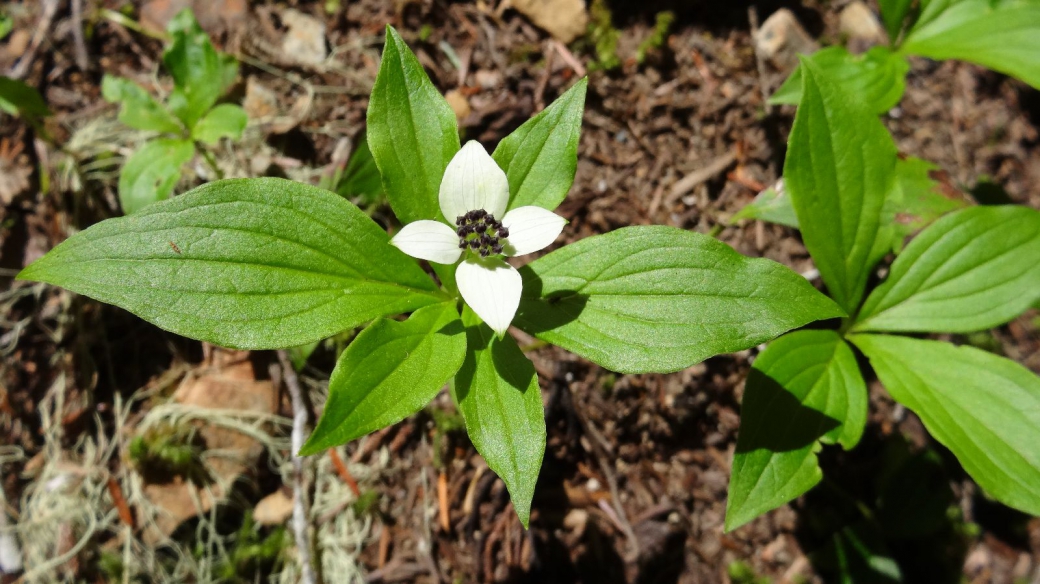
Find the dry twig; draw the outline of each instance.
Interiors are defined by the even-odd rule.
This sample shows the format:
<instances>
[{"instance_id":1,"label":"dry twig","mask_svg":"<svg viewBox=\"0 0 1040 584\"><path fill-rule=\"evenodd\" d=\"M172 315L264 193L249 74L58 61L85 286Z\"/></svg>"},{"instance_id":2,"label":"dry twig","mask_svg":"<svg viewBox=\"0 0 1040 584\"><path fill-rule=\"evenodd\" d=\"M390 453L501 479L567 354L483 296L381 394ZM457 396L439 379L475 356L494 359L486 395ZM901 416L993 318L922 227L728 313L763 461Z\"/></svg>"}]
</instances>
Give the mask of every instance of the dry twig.
<instances>
[{"instance_id":1,"label":"dry twig","mask_svg":"<svg viewBox=\"0 0 1040 584\"><path fill-rule=\"evenodd\" d=\"M303 445L308 417L308 412L301 387L287 351L279 349L278 356L283 380L290 394L293 413L293 421L291 437L293 509L292 520L292 527L302 569L302 583L307 584L316 584L317 580L311 556L311 546L308 531L308 517L305 498L303 458L297 454Z\"/></svg>"}]
</instances>

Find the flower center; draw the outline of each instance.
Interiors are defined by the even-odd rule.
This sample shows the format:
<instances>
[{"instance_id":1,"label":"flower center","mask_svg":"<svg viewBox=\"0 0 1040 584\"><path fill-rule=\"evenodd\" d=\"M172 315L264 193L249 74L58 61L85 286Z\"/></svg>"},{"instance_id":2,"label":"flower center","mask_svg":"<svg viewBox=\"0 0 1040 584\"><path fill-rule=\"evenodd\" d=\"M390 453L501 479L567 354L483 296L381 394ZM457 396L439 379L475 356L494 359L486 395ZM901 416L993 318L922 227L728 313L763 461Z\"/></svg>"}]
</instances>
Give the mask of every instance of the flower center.
<instances>
[{"instance_id":1,"label":"flower center","mask_svg":"<svg viewBox=\"0 0 1040 584\"><path fill-rule=\"evenodd\" d=\"M502 241L509 236L509 231L491 214L481 209L468 211L465 215L458 216L455 223L457 227L456 232L459 237L459 249L468 249L479 253L481 257L487 257L492 254L501 254L503 250Z\"/></svg>"}]
</instances>

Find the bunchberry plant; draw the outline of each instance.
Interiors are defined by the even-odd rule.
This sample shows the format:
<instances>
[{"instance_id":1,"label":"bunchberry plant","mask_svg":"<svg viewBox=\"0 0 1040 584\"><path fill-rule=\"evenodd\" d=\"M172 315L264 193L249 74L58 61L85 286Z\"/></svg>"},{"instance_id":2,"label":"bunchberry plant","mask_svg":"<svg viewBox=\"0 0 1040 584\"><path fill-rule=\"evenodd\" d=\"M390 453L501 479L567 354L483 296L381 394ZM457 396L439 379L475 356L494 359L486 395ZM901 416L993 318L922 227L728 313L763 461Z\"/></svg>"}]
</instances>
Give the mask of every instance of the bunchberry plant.
<instances>
[{"instance_id":1,"label":"bunchberry plant","mask_svg":"<svg viewBox=\"0 0 1040 584\"><path fill-rule=\"evenodd\" d=\"M128 79L106 75L102 81L102 94L107 101L122 104L118 120L132 128L157 134L126 160L122 170L118 187L120 203L125 213L130 214L152 203L169 197L180 179L182 166L198 154L210 164L217 176L222 175L208 147L215 146L222 138L239 139L248 121L245 110L235 104L216 104L237 78L238 64L232 56L217 52L205 32L199 27L190 9L185 9L172 19L168 27L171 40L163 56L163 63L173 79L173 89L162 104L143 88Z\"/></svg>"},{"instance_id":2,"label":"bunchberry plant","mask_svg":"<svg viewBox=\"0 0 1040 584\"><path fill-rule=\"evenodd\" d=\"M733 529L807 492L823 478L815 455L821 444L840 444L845 450L857 445L867 421L867 386L853 347L861 352L891 396L919 416L932 437L948 448L982 489L997 500L1031 514L1040 515L1040 378L1021 365L980 349L908 335L975 332L998 326L1018 316L1040 298L1040 211L1020 206L978 206L933 213L932 221L899 253L881 284L868 291L876 264L889 252L900 249L908 228L894 219L889 204L933 187L921 174L922 161L900 161L893 140L870 105L812 59L802 59L800 101L788 145L783 187L804 241L832 298L849 314L836 330L801 330L779 337L757 357L747 380L726 513L726 529ZM773 198L769 212L778 210Z\"/></svg>"},{"instance_id":3,"label":"bunchberry plant","mask_svg":"<svg viewBox=\"0 0 1040 584\"><path fill-rule=\"evenodd\" d=\"M586 84L582 79L546 109L504 138L490 156L475 141L461 147L456 116L397 32L390 28L368 110L367 139L390 205L404 227L392 238L353 203L324 189L274 178L220 180L146 207L130 216L106 220L68 239L22 272L19 278L48 282L122 307L167 330L215 344L244 349L292 348L363 326L340 356L331 377L324 412L301 454L315 454L405 418L422 408L448 383L472 443L507 486L520 519L526 527L545 446L546 429L536 370L507 330L510 323L535 337L572 351L611 370L628 373L678 371L716 354L746 349L815 320L844 316L844 311L790 269L768 260L746 258L709 236L661 226L628 227L566 245L515 270L505 259L542 249L556 240L566 222L552 212L564 199L574 179ZM428 259L433 275L410 255Z\"/></svg>"},{"instance_id":4,"label":"bunchberry plant","mask_svg":"<svg viewBox=\"0 0 1040 584\"><path fill-rule=\"evenodd\" d=\"M807 57L830 77L840 80L847 91L854 94L876 113L884 113L899 103L905 90L909 56L914 55L940 60L957 59L979 64L1022 80L1035 88L1040 88L1040 62L1036 59L1040 51L1040 3L1035 0L922 0L916 3L911 0L880 0L879 4L884 25L889 37L889 45L873 47L862 55L854 55L842 46L827 47ZM775 104L797 104L801 97L803 67L798 67L769 100Z\"/></svg>"}]
</instances>

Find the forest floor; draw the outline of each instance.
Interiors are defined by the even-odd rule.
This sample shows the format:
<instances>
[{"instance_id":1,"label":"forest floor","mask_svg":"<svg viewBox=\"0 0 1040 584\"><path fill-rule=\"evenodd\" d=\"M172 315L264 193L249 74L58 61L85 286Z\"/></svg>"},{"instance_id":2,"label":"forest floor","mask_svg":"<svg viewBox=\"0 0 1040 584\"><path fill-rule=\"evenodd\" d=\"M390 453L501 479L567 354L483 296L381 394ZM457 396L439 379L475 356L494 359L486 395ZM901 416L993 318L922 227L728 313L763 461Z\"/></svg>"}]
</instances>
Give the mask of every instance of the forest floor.
<instances>
[{"instance_id":1,"label":"forest floor","mask_svg":"<svg viewBox=\"0 0 1040 584\"><path fill-rule=\"evenodd\" d=\"M722 527L744 380L756 350L720 356L672 375L618 375L517 332L539 372L549 438L528 532L521 527L504 488L466 440L446 391L419 415L307 462L314 525L325 582L829 582L849 574L857 581L954 582L1040 583L1040 522L986 499L946 450L929 437L914 414L895 404L874 380L865 439L851 453L829 446L819 454L826 480L809 494L728 534ZM299 572L291 536L280 528L290 508L288 434L291 410L275 353L226 351L167 333L119 309L51 287L12 280L16 272L73 233L119 212L115 191L119 162L142 138L116 121L117 108L101 99L100 80L105 72L163 88L162 42L114 16L123 13L122 0L25 1L5 4L15 31L0 43L0 72L25 63L23 79L40 90L54 114L46 123L59 149L16 118L0 116L0 350L0 511L0 548L14 541L26 571L0 581L268 581L295 582ZM343 162L343 151L361 135L386 23L395 25L457 111L464 139L478 139L489 148L588 73L589 87L575 185L558 211L570 222L557 245L634 224L662 224L716 235L744 255L771 258L805 274L813 267L796 230L754 221L729 224L729 218L779 178L794 109L764 102L789 73L755 56L750 25L786 5L822 46L840 41L839 15L848 2L610 0L613 18L592 26L601 35L617 35L618 64L610 68L589 36L563 45L520 13L488 2L352 0L343 2L210 0L195 12L218 46L242 60L232 102L243 100L253 122L241 142L223 145L219 163L233 176L277 175L314 182ZM913 59L905 98L883 118L903 153L936 162L952 189L990 191L998 184L1013 202L1040 208L1040 93L1015 80L970 64ZM955 339L1001 353L1040 373L1040 320L1035 310L997 330ZM202 480L149 467L134 443L189 450L203 463ZM303 64L284 49L300 13L326 28L320 63ZM321 345L299 376L319 405L338 344ZM124 12L145 25L160 26L185 0L156 0ZM638 54L662 10L676 17L662 43ZM198 185L207 172L200 165L176 192ZM85 41L77 43L76 4L83 9ZM916 509L922 490L939 508ZM375 208L374 218L389 225L388 208Z\"/></svg>"}]
</instances>

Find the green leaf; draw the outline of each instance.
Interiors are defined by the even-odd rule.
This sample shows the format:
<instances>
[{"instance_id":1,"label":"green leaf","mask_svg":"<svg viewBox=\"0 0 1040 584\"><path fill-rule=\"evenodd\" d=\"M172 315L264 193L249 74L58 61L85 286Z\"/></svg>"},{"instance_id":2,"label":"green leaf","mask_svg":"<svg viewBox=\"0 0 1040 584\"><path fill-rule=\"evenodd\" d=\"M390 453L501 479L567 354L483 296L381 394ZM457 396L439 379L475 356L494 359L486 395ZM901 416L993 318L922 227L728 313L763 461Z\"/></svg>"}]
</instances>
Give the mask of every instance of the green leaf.
<instances>
[{"instance_id":1,"label":"green leaf","mask_svg":"<svg viewBox=\"0 0 1040 584\"><path fill-rule=\"evenodd\" d=\"M771 187L758 194L752 202L745 206L730 218L729 224L734 224L741 220L751 219L769 222L797 229L800 226L790 198L780 184L779 188Z\"/></svg>"},{"instance_id":2,"label":"green leaf","mask_svg":"<svg viewBox=\"0 0 1040 584\"><path fill-rule=\"evenodd\" d=\"M470 440L489 466L506 484L516 511L524 527L528 527L531 504L545 448L546 430L540 390L534 367L509 334L500 339L466 306L463 315L468 342L467 355L452 384L453 395L463 417Z\"/></svg>"},{"instance_id":3,"label":"green leaf","mask_svg":"<svg viewBox=\"0 0 1040 584\"><path fill-rule=\"evenodd\" d=\"M942 215L969 206L969 200L959 191L950 185L946 178L936 165L918 158L898 158L895 168L895 177L892 190L886 198L883 210L882 224L891 226L893 233L892 243L894 252L901 253L905 239L909 236L928 226Z\"/></svg>"},{"instance_id":4,"label":"green leaf","mask_svg":"<svg viewBox=\"0 0 1040 584\"><path fill-rule=\"evenodd\" d=\"M394 29L388 25L382 61L371 95L367 116L367 127L369 147L382 176L384 189L395 214L402 223L441 217L438 196L440 184L446 167L460 147L456 117L450 106L430 80L415 56Z\"/></svg>"},{"instance_id":5,"label":"green leaf","mask_svg":"<svg viewBox=\"0 0 1040 584\"><path fill-rule=\"evenodd\" d=\"M316 428L299 454L310 455L347 442L373 431L397 422L418 411L431 401L460 367L466 354L466 335L453 301L420 308L406 321L379 319L359 334L341 355L330 379L328 399Z\"/></svg>"},{"instance_id":6,"label":"green leaf","mask_svg":"<svg viewBox=\"0 0 1040 584\"><path fill-rule=\"evenodd\" d=\"M193 128L192 135L194 139L210 145L215 145L224 137L236 140L240 138L248 122L248 117L244 109L236 105L228 104L221 104L210 110Z\"/></svg>"},{"instance_id":7,"label":"green leaf","mask_svg":"<svg viewBox=\"0 0 1040 584\"><path fill-rule=\"evenodd\" d=\"M18 80L0 76L0 109L12 115L18 115L33 123L44 117L51 115L50 111L39 92L34 88Z\"/></svg>"},{"instance_id":8,"label":"green leaf","mask_svg":"<svg viewBox=\"0 0 1040 584\"><path fill-rule=\"evenodd\" d=\"M843 584L897 584L904 581L899 565L886 545L885 537L877 523L867 518L863 518L834 532L827 544L810 555L813 568L830 582L839 582Z\"/></svg>"},{"instance_id":9,"label":"green leaf","mask_svg":"<svg viewBox=\"0 0 1040 584\"><path fill-rule=\"evenodd\" d=\"M948 343L897 336L853 335L849 339L865 353L879 378L893 398L916 413L933 437L953 452L969 475L991 495L1003 503L1033 515L1040 515L1040 378L1015 362L972 347L956 347Z\"/></svg>"},{"instance_id":10,"label":"green leaf","mask_svg":"<svg viewBox=\"0 0 1040 584\"><path fill-rule=\"evenodd\" d=\"M102 78L102 94L105 100L112 103L121 103L121 108L118 119L124 124L133 128L148 131L180 134L183 130L181 122L143 88L128 79L106 75Z\"/></svg>"},{"instance_id":11,"label":"green leaf","mask_svg":"<svg viewBox=\"0 0 1040 584\"><path fill-rule=\"evenodd\" d=\"M9 35L13 28L13 20L7 14L0 12L0 40L4 39Z\"/></svg>"},{"instance_id":12,"label":"green leaf","mask_svg":"<svg viewBox=\"0 0 1040 584\"><path fill-rule=\"evenodd\" d=\"M816 459L817 443L838 444L849 450L859 441L866 423L867 405L867 389L852 351L834 330L802 330L782 336L767 347L754 362L747 380L741 411L741 426L732 467L725 525L727 531L737 528L763 513L776 508L805 493L820 481L822 474Z\"/></svg>"},{"instance_id":13,"label":"green leaf","mask_svg":"<svg viewBox=\"0 0 1040 584\"><path fill-rule=\"evenodd\" d=\"M879 0L878 2L882 18L890 40L894 43L898 40L899 35L902 30L908 14L913 3L913 0Z\"/></svg>"},{"instance_id":14,"label":"green leaf","mask_svg":"<svg viewBox=\"0 0 1040 584\"><path fill-rule=\"evenodd\" d=\"M509 180L510 190L509 209L531 205L553 210L563 201L573 182L577 164L577 152L587 87L587 78L583 78L544 110L526 122L501 141L493 154L493 158L506 173Z\"/></svg>"},{"instance_id":15,"label":"green leaf","mask_svg":"<svg viewBox=\"0 0 1040 584\"><path fill-rule=\"evenodd\" d=\"M121 307L165 329L189 337L229 347L255 349L293 347L318 340L382 316L409 311L445 300L416 262L388 244L388 235L361 211L337 195L312 186L274 178L222 180L206 184L183 195L150 206L131 216L106 220L68 239L22 272L19 278L47 282Z\"/></svg>"},{"instance_id":16,"label":"green leaf","mask_svg":"<svg viewBox=\"0 0 1040 584\"><path fill-rule=\"evenodd\" d=\"M798 217L804 242L833 298L849 313L853 313L862 297L870 270L890 247L890 229L883 230L880 221L885 198L893 182L896 149L891 137L879 120L812 61L803 59L803 99L797 111L790 137L784 170L785 187L789 192Z\"/></svg>"},{"instance_id":17,"label":"green leaf","mask_svg":"<svg viewBox=\"0 0 1040 584\"><path fill-rule=\"evenodd\" d=\"M892 265L888 279L867 298L853 329L859 331L946 332L969 332L991 328L1014 318L1030 307L1040 293L1040 212L1020 205L993 207L972 207L952 213L935 222L914 239Z\"/></svg>"},{"instance_id":18,"label":"green leaf","mask_svg":"<svg viewBox=\"0 0 1040 584\"><path fill-rule=\"evenodd\" d=\"M851 54L843 46L831 46L802 59L811 61L832 81L839 84L850 95L862 101L870 111L879 114L887 112L899 103L905 91L906 74L909 70L909 64L903 56L885 47L877 46L860 55ZM800 64L792 73L785 82L769 99L769 103L798 105L801 101L803 68Z\"/></svg>"},{"instance_id":19,"label":"green leaf","mask_svg":"<svg viewBox=\"0 0 1040 584\"><path fill-rule=\"evenodd\" d=\"M906 38L902 48L903 52L939 60L956 59L972 62L1018 78L1036 88L1040 88L1040 64L1037 57L1040 53L1040 3L1033 0L924 0L921 16Z\"/></svg>"},{"instance_id":20,"label":"green leaf","mask_svg":"<svg viewBox=\"0 0 1040 584\"><path fill-rule=\"evenodd\" d=\"M169 109L191 129L210 109L224 92L237 74L237 64L226 56L220 55L213 46L208 36L198 25L189 9L185 9L172 19L168 28L173 40L163 55L163 62L173 78L175 86L168 99Z\"/></svg>"},{"instance_id":21,"label":"green leaf","mask_svg":"<svg viewBox=\"0 0 1040 584\"><path fill-rule=\"evenodd\" d=\"M343 197L351 197L358 196L364 204L372 204L378 201L383 193L382 180L369 146L367 137L363 135L360 139L339 179L334 190Z\"/></svg>"},{"instance_id":22,"label":"green leaf","mask_svg":"<svg viewBox=\"0 0 1040 584\"><path fill-rule=\"evenodd\" d=\"M124 213L129 215L155 202L169 198L181 176L181 167L193 158L195 151L193 143L186 140L161 138L146 143L126 161L121 172L118 188L120 201Z\"/></svg>"},{"instance_id":23,"label":"green leaf","mask_svg":"<svg viewBox=\"0 0 1040 584\"><path fill-rule=\"evenodd\" d=\"M611 370L626 373L679 371L714 355L747 349L815 320L844 316L842 310L797 274L774 261L745 258L726 245L706 235L663 226L633 226L578 241L538 259L520 270L525 286L514 325L541 339L560 346Z\"/></svg>"}]
</instances>

